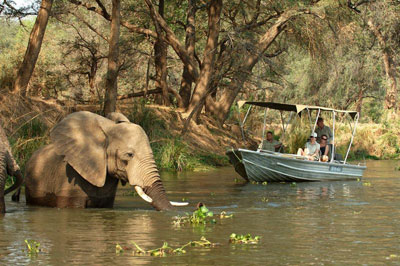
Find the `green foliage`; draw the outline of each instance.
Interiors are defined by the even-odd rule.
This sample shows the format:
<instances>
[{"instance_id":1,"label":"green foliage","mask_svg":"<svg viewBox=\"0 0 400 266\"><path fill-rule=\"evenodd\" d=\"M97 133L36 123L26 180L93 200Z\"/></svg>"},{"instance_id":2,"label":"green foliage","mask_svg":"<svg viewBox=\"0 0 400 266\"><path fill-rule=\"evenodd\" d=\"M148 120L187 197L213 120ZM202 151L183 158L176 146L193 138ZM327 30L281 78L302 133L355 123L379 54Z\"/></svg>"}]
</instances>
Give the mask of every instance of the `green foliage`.
<instances>
[{"instance_id":1,"label":"green foliage","mask_svg":"<svg viewBox=\"0 0 400 266\"><path fill-rule=\"evenodd\" d=\"M27 255L31 257L33 256L37 256L41 250L40 247L40 243L34 240L29 240L25 239L25 241L24 241L26 245L27 251Z\"/></svg>"},{"instance_id":2,"label":"green foliage","mask_svg":"<svg viewBox=\"0 0 400 266\"><path fill-rule=\"evenodd\" d=\"M298 149L300 148L304 148L306 142L310 134L310 129L307 122L306 122L304 118L302 122L301 119L295 119L292 124L290 130L286 136L286 140L284 144L287 152L292 154L296 154Z\"/></svg>"},{"instance_id":3,"label":"green foliage","mask_svg":"<svg viewBox=\"0 0 400 266\"><path fill-rule=\"evenodd\" d=\"M46 125L41 122L39 118L35 118L25 123L9 138L10 144L12 148L14 156L22 171L24 172L26 162L31 156L34 152L42 146L48 143L48 129Z\"/></svg>"},{"instance_id":4,"label":"green foliage","mask_svg":"<svg viewBox=\"0 0 400 266\"><path fill-rule=\"evenodd\" d=\"M151 108L147 108L145 98L134 103L132 108L129 113L128 118L130 121L141 126L144 130L148 136L150 140L154 140L158 137L163 137L166 131L165 121L161 120L155 113ZM170 136L168 134L166 137Z\"/></svg>"},{"instance_id":5,"label":"green foliage","mask_svg":"<svg viewBox=\"0 0 400 266\"><path fill-rule=\"evenodd\" d=\"M191 214L187 213L186 212L186 216L177 216L173 223L176 226L180 226L185 224L200 225L205 225L209 223L216 223L216 221L213 217L213 212L209 211L207 207L203 205ZM227 218L225 214L221 217Z\"/></svg>"},{"instance_id":6,"label":"green foliage","mask_svg":"<svg viewBox=\"0 0 400 266\"><path fill-rule=\"evenodd\" d=\"M259 241L261 237L259 236L252 237L250 234L242 235L238 235L234 233L233 232L230 236L229 242L235 244L258 244Z\"/></svg>"},{"instance_id":7,"label":"green foliage","mask_svg":"<svg viewBox=\"0 0 400 266\"><path fill-rule=\"evenodd\" d=\"M153 150L155 154L156 160L159 164L160 168L165 169L172 169L178 171L182 171L183 169L187 169L191 167L188 164L190 153L189 155L188 149L185 143L181 141L177 138L173 138L171 139L167 139L162 141L162 145L153 145Z\"/></svg>"}]
</instances>

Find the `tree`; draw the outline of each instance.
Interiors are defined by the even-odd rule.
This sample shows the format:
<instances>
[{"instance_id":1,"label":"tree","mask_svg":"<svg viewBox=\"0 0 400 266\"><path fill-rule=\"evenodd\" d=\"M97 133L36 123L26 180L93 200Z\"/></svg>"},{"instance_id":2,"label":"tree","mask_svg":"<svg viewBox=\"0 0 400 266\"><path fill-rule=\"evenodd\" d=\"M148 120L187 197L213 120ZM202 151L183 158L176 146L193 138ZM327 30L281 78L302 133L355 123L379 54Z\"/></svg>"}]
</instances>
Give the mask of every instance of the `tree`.
<instances>
[{"instance_id":1,"label":"tree","mask_svg":"<svg viewBox=\"0 0 400 266\"><path fill-rule=\"evenodd\" d=\"M104 116L116 110L117 90L117 82L119 67L118 59L119 55L119 46L120 24L120 0L112 0L111 30L110 34L109 43L108 68L106 76L105 91Z\"/></svg>"},{"instance_id":2,"label":"tree","mask_svg":"<svg viewBox=\"0 0 400 266\"><path fill-rule=\"evenodd\" d=\"M352 2L351 0L347 0L347 6L358 14L364 13L366 16L366 21L363 21L370 31L378 41L385 73L386 83L386 92L384 105L386 110L392 110L396 111L398 108L397 104L398 92L396 76L397 76L396 69L395 55L398 51L400 47L400 43L393 43L390 37L398 38L398 33L394 34L390 29L396 26L392 24L398 23L400 10L397 3L385 0L379 1L372 1L368 0ZM367 5L365 10L363 13L360 9L361 5ZM384 9L384 12L379 12Z\"/></svg>"},{"instance_id":3,"label":"tree","mask_svg":"<svg viewBox=\"0 0 400 266\"><path fill-rule=\"evenodd\" d=\"M46 29L52 6L54 0L42 0L40 8L34 25L31 32L28 44L24 58L18 70L13 90L14 93L21 93L24 97L26 94L28 85L37 61Z\"/></svg>"}]
</instances>

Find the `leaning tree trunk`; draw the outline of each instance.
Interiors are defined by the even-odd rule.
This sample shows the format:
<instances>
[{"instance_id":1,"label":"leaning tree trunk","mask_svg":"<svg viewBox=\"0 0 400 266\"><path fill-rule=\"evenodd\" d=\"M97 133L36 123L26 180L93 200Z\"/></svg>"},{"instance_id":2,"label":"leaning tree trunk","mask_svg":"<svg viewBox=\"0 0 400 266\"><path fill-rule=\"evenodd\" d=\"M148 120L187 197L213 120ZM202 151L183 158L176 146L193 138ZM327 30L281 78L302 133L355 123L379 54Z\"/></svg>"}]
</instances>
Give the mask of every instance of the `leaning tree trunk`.
<instances>
[{"instance_id":1,"label":"leaning tree trunk","mask_svg":"<svg viewBox=\"0 0 400 266\"><path fill-rule=\"evenodd\" d=\"M156 27L156 30L158 37L154 45L155 59L154 57L155 62L156 76L156 89L161 88L162 94L164 105L169 106L170 104L167 81L167 46L163 39L163 33L157 21L153 21ZM162 18L164 15L164 0L159 0L159 13Z\"/></svg>"},{"instance_id":2,"label":"leaning tree trunk","mask_svg":"<svg viewBox=\"0 0 400 266\"><path fill-rule=\"evenodd\" d=\"M383 36L372 20L373 19L369 19L367 23L368 26L372 32L378 40L382 51L382 55L387 82L387 86L385 100L385 109L390 110L390 109L397 110L397 85L395 73L395 69L393 65L393 57L390 52L385 40Z\"/></svg>"},{"instance_id":3,"label":"leaning tree trunk","mask_svg":"<svg viewBox=\"0 0 400 266\"><path fill-rule=\"evenodd\" d=\"M117 82L119 63L118 65L119 49L120 21L120 0L112 0L112 13L111 30L109 44L108 67L106 77L105 92L104 115L106 115L116 110L117 90Z\"/></svg>"},{"instance_id":4,"label":"leaning tree trunk","mask_svg":"<svg viewBox=\"0 0 400 266\"><path fill-rule=\"evenodd\" d=\"M187 114L191 114L195 109L200 112L203 105L204 105L205 99L210 92L208 92L209 84L213 73L215 62L216 49L218 41L220 24L220 16L222 8L222 0L212 0L208 12L208 37L204 53L201 71L200 76L197 82L192 98L186 111Z\"/></svg>"},{"instance_id":5,"label":"leaning tree trunk","mask_svg":"<svg viewBox=\"0 0 400 266\"><path fill-rule=\"evenodd\" d=\"M15 93L21 93L24 97L26 94L28 85L37 61L41 48L42 43L45 33L46 28L50 14L53 2L53 0L42 0L42 2L34 25L31 32L26 52L23 61L20 66L18 70L16 78L12 91Z\"/></svg>"},{"instance_id":6,"label":"leaning tree trunk","mask_svg":"<svg viewBox=\"0 0 400 266\"><path fill-rule=\"evenodd\" d=\"M195 45L195 28L194 23L195 25L196 4L196 0L188 0L187 22L186 27L186 32L185 47L190 58L194 61ZM183 105L182 107L187 108L189 104L191 95L192 83L194 82L193 78L190 74L187 65L184 65L184 67L181 81L181 85L179 93L182 97Z\"/></svg>"}]
</instances>

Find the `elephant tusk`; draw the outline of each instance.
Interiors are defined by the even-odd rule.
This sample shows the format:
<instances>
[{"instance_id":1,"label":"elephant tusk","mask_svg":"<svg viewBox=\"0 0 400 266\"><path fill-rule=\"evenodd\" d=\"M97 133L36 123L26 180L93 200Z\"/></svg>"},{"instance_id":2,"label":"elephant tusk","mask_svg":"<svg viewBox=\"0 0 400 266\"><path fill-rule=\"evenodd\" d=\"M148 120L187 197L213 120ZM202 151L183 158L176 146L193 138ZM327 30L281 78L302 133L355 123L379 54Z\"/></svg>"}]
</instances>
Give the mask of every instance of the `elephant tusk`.
<instances>
[{"instance_id":1,"label":"elephant tusk","mask_svg":"<svg viewBox=\"0 0 400 266\"><path fill-rule=\"evenodd\" d=\"M186 202L178 202L170 201L171 205L174 206L186 206L190 203Z\"/></svg>"},{"instance_id":2,"label":"elephant tusk","mask_svg":"<svg viewBox=\"0 0 400 266\"><path fill-rule=\"evenodd\" d=\"M137 186L135 186L135 189L138 194L141 198L147 202L152 203L153 200L145 193L141 187Z\"/></svg>"}]
</instances>

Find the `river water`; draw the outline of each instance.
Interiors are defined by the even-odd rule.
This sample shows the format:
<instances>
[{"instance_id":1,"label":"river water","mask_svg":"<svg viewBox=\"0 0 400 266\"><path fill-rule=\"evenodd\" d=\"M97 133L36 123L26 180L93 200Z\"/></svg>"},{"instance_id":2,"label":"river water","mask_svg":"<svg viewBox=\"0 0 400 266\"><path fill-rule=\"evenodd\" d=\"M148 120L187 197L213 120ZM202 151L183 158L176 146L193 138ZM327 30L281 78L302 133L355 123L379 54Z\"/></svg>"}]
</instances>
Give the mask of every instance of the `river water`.
<instances>
[{"instance_id":1,"label":"river water","mask_svg":"<svg viewBox=\"0 0 400 266\"><path fill-rule=\"evenodd\" d=\"M14 204L8 196L6 202L8 213L0 219L0 265L60 265L64 264L97 265L136 265L143 264L158 265L253 265L257 264L282 265L304 264L308 265L357 264L373 265L380 264L400 265L400 171L394 169L400 166L399 161L369 161L362 181L340 182L326 182L258 185L243 182L230 166L205 173L181 173L177 174L163 173L162 178L170 200L187 200L192 204L173 212L157 212L139 198L130 194L131 188L120 187L114 209L90 209L82 210L27 207L24 202ZM211 247L188 247L185 254L163 257L133 256L131 250L117 255L114 249L117 243L124 247L132 247L132 240L145 249L160 248L165 240L172 247L178 247L192 240L198 240L203 236L219 246ZM174 217L194 210L196 203L201 201L213 212L217 223L203 226L184 225L178 228L172 224ZM231 233L262 236L258 245L230 244L228 240ZM28 256L24 239L33 239L40 243L41 252L36 256ZM223 211L233 214L233 218L221 219L216 216Z\"/></svg>"}]
</instances>

